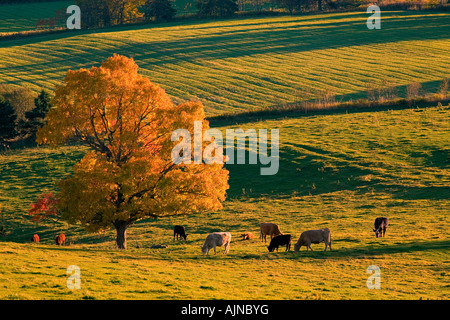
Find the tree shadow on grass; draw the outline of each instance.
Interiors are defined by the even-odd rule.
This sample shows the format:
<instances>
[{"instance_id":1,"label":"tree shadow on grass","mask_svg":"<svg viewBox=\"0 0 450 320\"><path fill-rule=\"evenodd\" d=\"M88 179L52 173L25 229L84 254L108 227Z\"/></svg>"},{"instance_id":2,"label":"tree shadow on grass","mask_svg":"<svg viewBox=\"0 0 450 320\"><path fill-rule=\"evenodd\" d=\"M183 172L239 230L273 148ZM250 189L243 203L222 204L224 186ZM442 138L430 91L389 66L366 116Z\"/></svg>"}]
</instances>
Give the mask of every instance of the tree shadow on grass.
<instances>
[{"instance_id":1,"label":"tree shadow on grass","mask_svg":"<svg viewBox=\"0 0 450 320\"><path fill-rule=\"evenodd\" d=\"M293 252L293 255L286 256L286 258L297 259L305 258L306 257L318 259L337 258L359 258L393 254L402 253L407 253L427 251L441 251L450 250L450 240L428 241L409 242L403 243L389 244L379 243L372 243L361 247L339 248L340 241L334 239L332 245L334 250L325 252L323 247L319 248L316 244L317 249L313 247L313 251L307 251L303 246L299 252Z\"/></svg>"},{"instance_id":2,"label":"tree shadow on grass","mask_svg":"<svg viewBox=\"0 0 450 320\"><path fill-rule=\"evenodd\" d=\"M369 187L376 182L369 182L353 180L348 182L350 176L360 176L372 173L372 169L350 164L337 154L315 147L292 143L280 149L279 166L279 170L277 174L269 176L264 176L260 174L260 164L254 165L225 165L230 172L230 177L229 181L230 187L228 194L231 198L247 195L250 197L259 197L263 196L276 197L281 197L294 194L299 196L320 194L343 190L355 190L360 187ZM326 163L330 161L331 157L333 160L333 165L337 166L341 165L338 171L331 167L326 167Z\"/></svg>"}]
</instances>

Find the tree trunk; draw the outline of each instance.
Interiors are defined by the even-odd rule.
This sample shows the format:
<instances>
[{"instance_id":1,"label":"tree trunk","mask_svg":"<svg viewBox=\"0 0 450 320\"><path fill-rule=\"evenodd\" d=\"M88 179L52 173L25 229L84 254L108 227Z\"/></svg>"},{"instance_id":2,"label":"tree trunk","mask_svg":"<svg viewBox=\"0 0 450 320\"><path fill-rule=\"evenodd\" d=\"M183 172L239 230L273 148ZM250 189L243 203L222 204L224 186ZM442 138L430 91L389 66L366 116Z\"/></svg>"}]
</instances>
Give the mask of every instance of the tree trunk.
<instances>
[{"instance_id":1,"label":"tree trunk","mask_svg":"<svg viewBox=\"0 0 450 320\"><path fill-rule=\"evenodd\" d=\"M119 249L124 249L124 251L127 247L126 241L126 237L127 227L133 222L131 221L115 221L114 225L116 229L117 236L116 237L116 244Z\"/></svg>"}]
</instances>

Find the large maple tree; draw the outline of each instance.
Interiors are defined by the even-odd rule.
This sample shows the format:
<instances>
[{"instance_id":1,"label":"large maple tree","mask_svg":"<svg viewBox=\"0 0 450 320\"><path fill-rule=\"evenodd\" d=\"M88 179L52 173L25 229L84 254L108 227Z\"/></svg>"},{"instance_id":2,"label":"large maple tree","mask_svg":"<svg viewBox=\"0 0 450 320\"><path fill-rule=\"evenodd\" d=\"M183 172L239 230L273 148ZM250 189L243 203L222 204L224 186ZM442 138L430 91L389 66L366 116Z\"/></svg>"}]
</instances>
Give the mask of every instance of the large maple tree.
<instances>
[{"instance_id":1,"label":"large maple tree","mask_svg":"<svg viewBox=\"0 0 450 320\"><path fill-rule=\"evenodd\" d=\"M97 232L114 226L117 232L117 248L126 249L126 234L128 226L139 219L169 215L198 213L221 209L228 187L228 172L220 163L208 164L203 163L175 164L171 158L171 151L178 141L171 141L172 132L177 129L186 129L193 134L194 121L202 121L203 134L209 127L201 102L191 101L175 105L163 89L138 73L138 67L133 59L116 54L102 63L100 67L68 71L63 84L57 87L52 103L53 107L46 116L46 125L37 131L37 142L56 147L68 142L76 142L87 146L91 149L74 167L73 174L59 182L59 191L55 196L55 202L62 219L72 224L81 223L87 231Z\"/></svg>"}]
</instances>

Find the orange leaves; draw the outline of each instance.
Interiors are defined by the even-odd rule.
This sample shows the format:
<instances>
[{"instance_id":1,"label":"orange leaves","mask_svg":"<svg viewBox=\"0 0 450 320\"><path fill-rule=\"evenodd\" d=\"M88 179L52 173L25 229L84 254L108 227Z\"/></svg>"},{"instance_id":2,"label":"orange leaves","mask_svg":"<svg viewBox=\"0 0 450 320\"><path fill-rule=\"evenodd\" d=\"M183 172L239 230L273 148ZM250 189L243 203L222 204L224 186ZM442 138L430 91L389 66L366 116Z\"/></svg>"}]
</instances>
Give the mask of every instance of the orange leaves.
<instances>
[{"instance_id":1,"label":"orange leaves","mask_svg":"<svg viewBox=\"0 0 450 320\"><path fill-rule=\"evenodd\" d=\"M29 215L31 215L31 221L39 222L51 216L57 216L58 212L56 206L58 201L52 193L43 194L38 198L37 203L31 204L31 208L29 211Z\"/></svg>"},{"instance_id":2,"label":"orange leaves","mask_svg":"<svg viewBox=\"0 0 450 320\"><path fill-rule=\"evenodd\" d=\"M47 114L47 125L43 127L37 135L39 143L46 143L56 147L69 139L74 139L90 147L94 150L106 156L109 160L118 163L124 162L137 150L148 142L159 143L162 138L157 134L162 131L167 131L170 123L168 116L173 113L174 106L165 91L142 76L138 74L138 68L133 59L115 54L99 66L75 71L69 70L62 85L57 88L52 102L55 107Z\"/></svg>"}]
</instances>

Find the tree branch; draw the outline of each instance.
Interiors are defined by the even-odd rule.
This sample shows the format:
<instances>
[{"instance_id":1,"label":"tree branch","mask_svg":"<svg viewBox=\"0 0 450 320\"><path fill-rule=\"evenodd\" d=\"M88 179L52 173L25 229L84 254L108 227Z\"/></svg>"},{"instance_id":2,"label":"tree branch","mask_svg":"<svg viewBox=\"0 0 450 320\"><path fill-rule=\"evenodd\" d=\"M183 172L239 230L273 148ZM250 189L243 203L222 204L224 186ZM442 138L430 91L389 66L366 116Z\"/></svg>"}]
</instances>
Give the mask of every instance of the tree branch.
<instances>
[{"instance_id":1,"label":"tree branch","mask_svg":"<svg viewBox=\"0 0 450 320\"><path fill-rule=\"evenodd\" d=\"M154 185L151 187L140 191L135 193L129 197L127 203L130 203L132 199L141 197L147 193L155 190L158 184L166 174L172 170L176 165L177 164L171 163L171 165L169 166L161 172L161 174L158 178ZM154 198L154 194L152 194L151 197Z\"/></svg>"}]
</instances>

